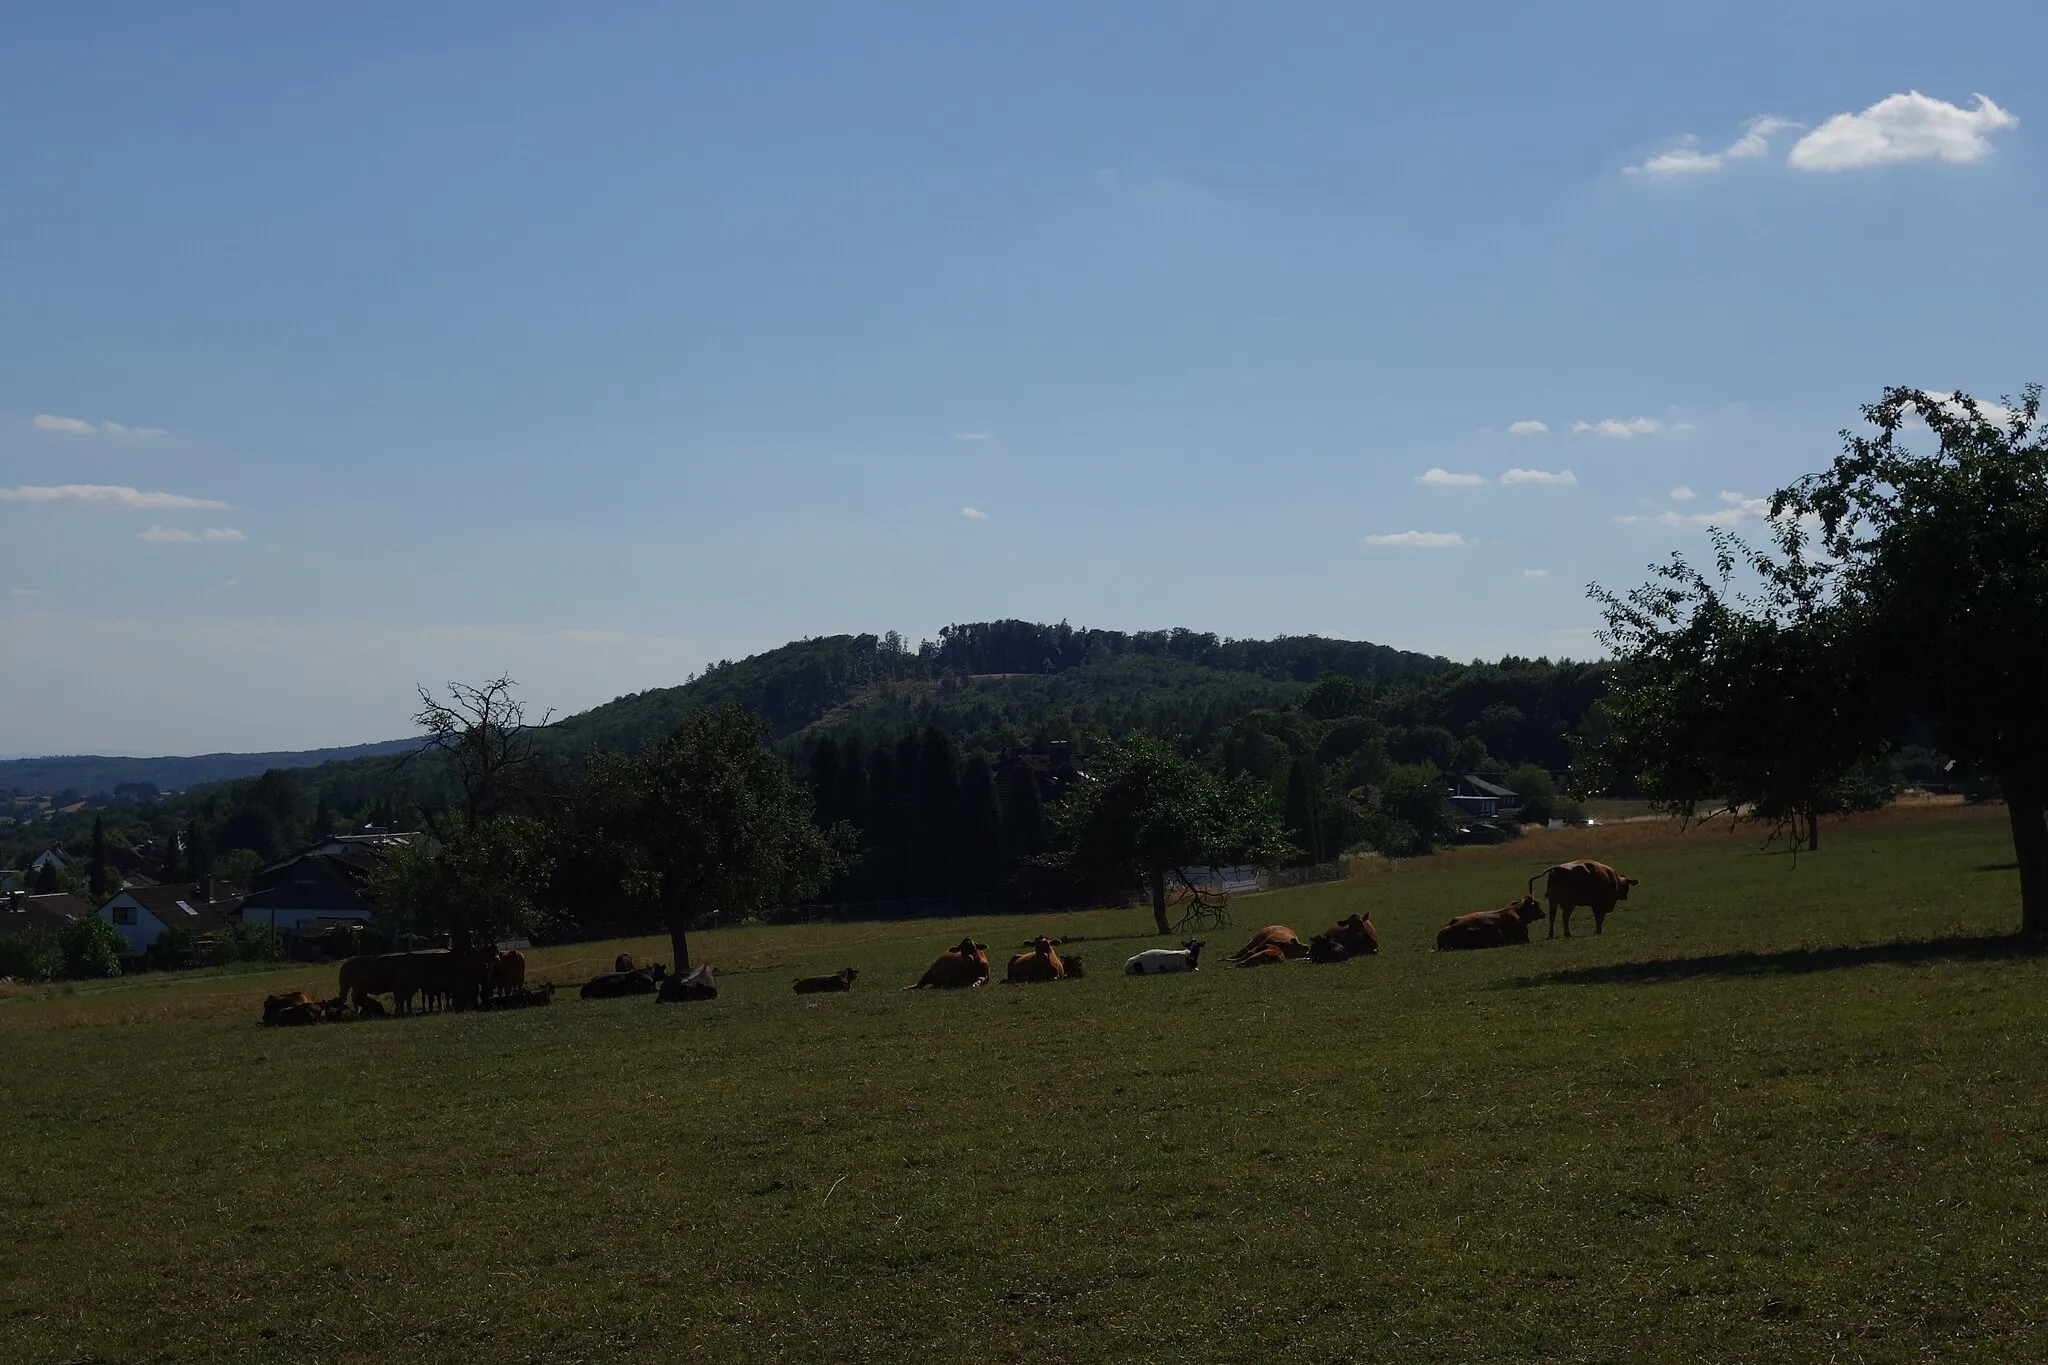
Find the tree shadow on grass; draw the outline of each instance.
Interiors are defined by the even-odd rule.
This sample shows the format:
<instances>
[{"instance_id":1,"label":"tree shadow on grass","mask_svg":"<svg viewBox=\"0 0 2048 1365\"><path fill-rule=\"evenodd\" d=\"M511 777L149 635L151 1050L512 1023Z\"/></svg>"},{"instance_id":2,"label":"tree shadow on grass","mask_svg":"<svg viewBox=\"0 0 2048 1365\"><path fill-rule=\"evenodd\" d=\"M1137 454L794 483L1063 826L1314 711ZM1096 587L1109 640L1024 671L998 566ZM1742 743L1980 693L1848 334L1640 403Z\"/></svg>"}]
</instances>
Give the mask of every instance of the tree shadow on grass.
<instances>
[{"instance_id":1,"label":"tree shadow on grass","mask_svg":"<svg viewBox=\"0 0 2048 1365\"><path fill-rule=\"evenodd\" d=\"M1517 988L1569 985L1647 985L1716 978L1731 979L1797 975L1880 964L1905 965L1942 961L1990 961L2048 956L2048 941L2009 935L1950 936L1846 947L1795 949L1772 953L1743 953L1619 963L1559 970L1516 978L1505 984Z\"/></svg>"}]
</instances>

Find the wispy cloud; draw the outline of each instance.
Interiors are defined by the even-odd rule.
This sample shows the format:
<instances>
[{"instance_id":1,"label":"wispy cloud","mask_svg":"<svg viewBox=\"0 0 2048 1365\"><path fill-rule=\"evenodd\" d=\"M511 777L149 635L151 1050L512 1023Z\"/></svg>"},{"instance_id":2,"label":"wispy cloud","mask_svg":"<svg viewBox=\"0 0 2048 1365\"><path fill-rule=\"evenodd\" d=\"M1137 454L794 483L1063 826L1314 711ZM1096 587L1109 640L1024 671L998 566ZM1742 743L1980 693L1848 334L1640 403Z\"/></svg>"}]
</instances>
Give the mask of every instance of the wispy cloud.
<instances>
[{"instance_id":1,"label":"wispy cloud","mask_svg":"<svg viewBox=\"0 0 2048 1365\"><path fill-rule=\"evenodd\" d=\"M225 509L231 505L223 501L198 498L166 492L145 492L125 486L69 484L54 486L25 485L12 488L0 488L0 502L49 502L70 501L135 509L178 509L182 510Z\"/></svg>"},{"instance_id":2,"label":"wispy cloud","mask_svg":"<svg viewBox=\"0 0 2048 1365\"><path fill-rule=\"evenodd\" d=\"M1517 421L1510 424L1508 428L1509 433L1518 436L1527 436L1547 434L1549 429L1546 423L1540 420L1531 419Z\"/></svg>"},{"instance_id":3,"label":"wispy cloud","mask_svg":"<svg viewBox=\"0 0 2048 1365\"><path fill-rule=\"evenodd\" d=\"M1369 545L1415 548L1451 548L1469 545L1470 541L1460 533L1419 531L1412 530L1397 533L1369 535L1363 539Z\"/></svg>"},{"instance_id":4,"label":"wispy cloud","mask_svg":"<svg viewBox=\"0 0 2048 1365\"><path fill-rule=\"evenodd\" d=\"M988 513L970 506L962 508L960 514L963 518L980 521L990 519Z\"/></svg>"},{"instance_id":5,"label":"wispy cloud","mask_svg":"<svg viewBox=\"0 0 2048 1365\"><path fill-rule=\"evenodd\" d=\"M1539 569L1526 569L1522 571L1522 576L1527 579L1538 580L1547 579L1550 575L1548 570L1537 568Z\"/></svg>"},{"instance_id":6,"label":"wispy cloud","mask_svg":"<svg viewBox=\"0 0 2048 1365\"><path fill-rule=\"evenodd\" d=\"M982 430L954 433L954 439L962 441L975 442L986 441L993 438L993 432Z\"/></svg>"},{"instance_id":7,"label":"wispy cloud","mask_svg":"<svg viewBox=\"0 0 2048 1365\"><path fill-rule=\"evenodd\" d=\"M10 590L10 596L24 598L40 596L39 590L22 587L15 587Z\"/></svg>"},{"instance_id":8,"label":"wispy cloud","mask_svg":"<svg viewBox=\"0 0 2048 1365\"><path fill-rule=\"evenodd\" d=\"M1574 421L1571 430L1576 434L1592 434L1611 439L1625 439L1656 434L1663 429L1661 421L1644 417L1632 419L1607 418L1596 422Z\"/></svg>"},{"instance_id":9,"label":"wispy cloud","mask_svg":"<svg viewBox=\"0 0 2048 1365\"><path fill-rule=\"evenodd\" d=\"M2016 127L2019 119L1980 93L1971 109L1910 91L1886 97L1858 113L1841 113L1828 118L1792 147L1787 164L1802 171L1838 171L1903 161L1933 159L1960 164L1977 162L1994 150L1986 134Z\"/></svg>"},{"instance_id":10,"label":"wispy cloud","mask_svg":"<svg viewBox=\"0 0 2048 1365\"><path fill-rule=\"evenodd\" d=\"M1686 486L1680 485L1671 489L1668 495L1673 501L1686 501L1694 499L1696 495L1694 491Z\"/></svg>"},{"instance_id":11,"label":"wispy cloud","mask_svg":"<svg viewBox=\"0 0 2048 1365\"><path fill-rule=\"evenodd\" d=\"M92 423L81 419L48 414L35 414L31 423L40 430L76 434L92 434L96 429Z\"/></svg>"},{"instance_id":12,"label":"wispy cloud","mask_svg":"<svg viewBox=\"0 0 2048 1365\"><path fill-rule=\"evenodd\" d=\"M1695 513L1668 511L1654 515L1625 515L1612 518L1617 523L1650 523L1676 527L1687 526L1734 526L1750 521L1767 520L1769 516L1769 499L1751 498L1740 492L1724 490L1719 495L1722 507Z\"/></svg>"},{"instance_id":13,"label":"wispy cloud","mask_svg":"<svg viewBox=\"0 0 2048 1365\"><path fill-rule=\"evenodd\" d=\"M1454 473L1439 467L1428 469L1424 474L1415 477L1415 482L1434 487L1462 487L1477 486L1486 482L1484 477L1476 474Z\"/></svg>"},{"instance_id":14,"label":"wispy cloud","mask_svg":"<svg viewBox=\"0 0 2048 1365\"><path fill-rule=\"evenodd\" d=\"M1626 167L1627 173L1663 177L1706 173L1720 170L1730 161L1758 159L1766 154L1770 137L1797 125L1786 119L1769 115L1749 119L1739 137L1720 151L1704 151L1699 148L1697 138L1687 135L1676 147L1648 158L1641 166Z\"/></svg>"},{"instance_id":15,"label":"wispy cloud","mask_svg":"<svg viewBox=\"0 0 2048 1365\"><path fill-rule=\"evenodd\" d=\"M202 532L153 525L137 534L136 539L152 543L242 542L246 539L241 531L231 528L210 528Z\"/></svg>"},{"instance_id":16,"label":"wispy cloud","mask_svg":"<svg viewBox=\"0 0 2048 1365\"><path fill-rule=\"evenodd\" d=\"M41 430L80 435L104 434L116 436L154 437L166 434L162 428L131 427L122 423L110 421L95 423L82 419L51 414L36 414L32 419L32 425Z\"/></svg>"},{"instance_id":17,"label":"wispy cloud","mask_svg":"<svg viewBox=\"0 0 2048 1365\"><path fill-rule=\"evenodd\" d=\"M1502 475L1501 482L1505 485L1575 485L1577 481L1573 472L1568 469L1554 472L1535 469L1511 468Z\"/></svg>"}]
</instances>

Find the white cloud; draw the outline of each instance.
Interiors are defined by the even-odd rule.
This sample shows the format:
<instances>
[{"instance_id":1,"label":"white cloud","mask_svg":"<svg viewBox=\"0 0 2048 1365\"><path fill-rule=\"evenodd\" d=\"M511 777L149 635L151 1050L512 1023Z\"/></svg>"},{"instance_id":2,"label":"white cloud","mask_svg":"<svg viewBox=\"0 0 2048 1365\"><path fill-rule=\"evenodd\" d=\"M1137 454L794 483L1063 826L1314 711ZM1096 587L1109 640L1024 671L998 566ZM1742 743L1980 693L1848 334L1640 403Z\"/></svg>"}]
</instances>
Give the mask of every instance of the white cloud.
<instances>
[{"instance_id":1,"label":"white cloud","mask_svg":"<svg viewBox=\"0 0 2048 1365\"><path fill-rule=\"evenodd\" d=\"M232 528L210 528L201 533L154 525L136 535L137 540L154 543L234 542L243 542L246 538L240 531Z\"/></svg>"},{"instance_id":2,"label":"white cloud","mask_svg":"<svg viewBox=\"0 0 2048 1365\"><path fill-rule=\"evenodd\" d=\"M1611 439L1629 439L1637 436L1652 435L1662 430L1662 424L1657 420L1643 417L1632 419L1607 418L1597 422L1574 421L1571 430L1576 434L1592 434Z\"/></svg>"},{"instance_id":3,"label":"white cloud","mask_svg":"<svg viewBox=\"0 0 2048 1365\"><path fill-rule=\"evenodd\" d=\"M1612 517L1613 521L1624 524L1645 522L1674 527L1697 526L1735 526L1750 521L1767 520L1769 516L1769 500L1764 498L1750 498L1741 493L1724 490L1718 495L1724 506L1706 511L1687 514L1669 510L1654 516L1630 515Z\"/></svg>"},{"instance_id":4,"label":"white cloud","mask_svg":"<svg viewBox=\"0 0 2048 1365\"><path fill-rule=\"evenodd\" d=\"M1548 570L1542 569L1526 569L1522 571L1522 576L1527 579L1537 580L1546 579L1550 576Z\"/></svg>"},{"instance_id":5,"label":"white cloud","mask_svg":"<svg viewBox=\"0 0 2048 1365\"><path fill-rule=\"evenodd\" d=\"M87 420L50 414L36 414L31 421L36 428L47 431L86 435L101 433L113 436L129 436L145 438L165 435L164 429L133 427L114 421L102 421L96 424Z\"/></svg>"},{"instance_id":6,"label":"white cloud","mask_svg":"<svg viewBox=\"0 0 2048 1365\"><path fill-rule=\"evenodd\" d=\"M1736 140L1718 152L1703 152L1698 149L1696 139L1688 135L1679 146L1649 158L1640 166L1626 168L1628 173L1664 177L1719 171L1727 162L1760 158L1767 152L1769 137L1797 125L1781 117L1766 115L1750 119Z\"/></svg>"},{"instance_id":7,"label":"white cloud","mask_svg":"<svg viewBox=\"0 0 2048 1365\"><path fill-rule=\"evenodd\" d=\"M1370 535L1364 538L1365 542L1372 545L1417 548L1448 548L1465 546L1471 543L1460 533L1407 531L1398 533Z\"/></svg>"},{"instance_id":8,"label":"white cloud","mask_svg":"<svg viewBox=\"0 0 2048 1365\"><path fill-rule=\"evenodd\" d=\"M10 590L10 595L16 597L32 597L41 595L39 590L17 587Z\"/></svg>"},{"instance_id":9,"label":"white cloud","mask_svg":"<svg viewBox=\"0 0 2048 1365\"><path fill-rule=\"evenodd\" d=\"M1967 417L1967 409L1951 394L1923 388L1919 394L1931 404L1938 406L1950 417L1961 420ZM2000 404L1972 397L1981 417L1996 426L2004 426L2009 423L2015 411ZM1925 427L1918 414L1909 408L1902 414L1904 425L1911 427Z\"/></svg>"},{"instance_id":10,"label":"white cloud","mask_svg":"<svg viewBox=\"0 0 2048 1365\"><path fill-rule=\"evenodd\" d=\"M1553 471L1519 468L1511 468L1502 475L1501 482L1505 485L1574 485L1578 481L1571 470Z\"/></svg>"},{"instance_id":11,"label":"white cloud","mask_svg":"<svg viewBox=\"0 0 2048 1365\"><path fill-rule=\"evenodd\" d=\"M165 492L142 492L127 486L69 484L56 486L25 485L12 488L0 488L0 501L31 502L74 501L138 509L223 509L231 505L222 501L197 498Z\"/></svg>"},{"instance_id":12,"label":"white cloud","mask_svg":"<svg viewBox=\"0 0 2048 1365\"><path fill-rule=\"evenodd\" d=\"M1487 481L1481 476L1474 474L1453 473L1439 467L1433 467L1415 478L1416 482L1429 486L1440 487L1464 487L1480 485Z\"/></svg>"},{"instance_id":13,"label":"white cloud","mask_svg":"<svg viewBox=\"0 0 2048 1365\"><path fill-rule=\"evenodd\" d=\"M1681 485L1671 489L1668 495L1673 501L1686 501L1694 499L1696 495L1693 490L1686 486Z\"/></svg>"},{"instance_id":14,"label":"white cloud","mask_svg":"<svg viewBox=\"0 0 2048 1365\"><path fill-rule=\"evenodd\" d=\"M956 440L973 442L986 441L992 439L993 433L985 430L960 432L953 434Z\"/></svg>"},{"instance_id":15,"label":"white cloud","mask_svg":"<svg viewBox=\"0 0 2048 1365\"><path fill-rule=\"evenodd\" d=\"M989 514L973 507L963 507L960 514L964 518L972 520L989 520Z\"/></svg>"},{"instance_id":16,"label":"white cloud","mask_svg":"<svg viewBox=\"0 0 2048 1365\"><path fill-rule=\"evenodd\" d=\"M1831 116L1793 146L1787 164L1803 171L1835 171L1910 160L1934 159L1963 164L1978 161L1993 150L1985 134L2018 126L2019 119L1981 94L1975 95L1976 106L1970 110L1913 91L1891 95L1859 113Z\"/></svg>"},{"instance_id":17,"label":"white cloud","mask_svg":"<svg viewBox=\"0 0 2048 1365\"><path fill-rule=\"evenodd\" d=\"M79 419L48 414L37 414L32 419L33 425L41 430L79 434L92 434L95 429L92 423Z\"/></svg>"},{"instance_id":18,"label":"white cloud","mask_svg":"<svg viewBox=\"0 0 2048 1365\"><path fill-rule=\"evenodd\" d=\"M240 531L232 528L210 528L203 532L203 538L208 541L219 542L243 542L246 538Z\"/></svg>"},{"instance_id":19,"label":"white cloud","mask_svg":"<svg viewBox=\"0 0 2048 1365\"><path fill-rule=\"evenodd\" d=\"M1540 420L1531 419L1512 422L1507 429L1511 434L1521 436L1547 434L1549 429L1546 423Z\"/></svg>"}]
</instances>

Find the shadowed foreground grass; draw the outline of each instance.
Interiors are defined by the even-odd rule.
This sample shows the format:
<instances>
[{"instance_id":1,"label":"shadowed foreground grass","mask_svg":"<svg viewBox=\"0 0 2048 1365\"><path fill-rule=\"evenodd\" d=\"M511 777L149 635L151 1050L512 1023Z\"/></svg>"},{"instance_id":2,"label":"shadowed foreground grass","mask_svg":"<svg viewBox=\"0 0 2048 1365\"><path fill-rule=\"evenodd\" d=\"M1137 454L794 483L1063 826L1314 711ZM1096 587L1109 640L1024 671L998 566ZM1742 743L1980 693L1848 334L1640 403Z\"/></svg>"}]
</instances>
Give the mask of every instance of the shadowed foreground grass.
<instances>
[{"instance_id":1,"label":"shadowed foreground grass","mask_svg":"<svg viewBox=\"0 0 2048 1365\"><path fill-rule=\"evenodd\" d=\"M1242 900L1199 975L1129 980L1116 967L1150 939L1141 910L997 921L748 929L700 936L726 987L709 1006L564 1000L547 1009L266 1032L252 1022L265 990L331 984L331 968L212 980L157 978L0 1001L0 1359L11 1361L812 1359L1821 1360L2048 1357L2038 1273L2048 1258L2048 961L2008 939L2017 897L2001 812L1933 811L1874 818L1796 862L1724 833L1635 824L1438 857L1325 886ZM1583 851L1645 880L1605 934L1463 956L1429 952L1445 915L1504 902L1545 862ZM1055 986L909 995L897 990L965 929L1006 950L1040 928L1079 937L1093 976ZM1316 928L1368 907L1387 946L1378 959L1325 968L1223 969L1221 955L1266 921ZM620 945L538 952L533 976L580 981ZM794 997L789 978L852 964L863 973L851 996Z\"/></svg>"}]
</instances>

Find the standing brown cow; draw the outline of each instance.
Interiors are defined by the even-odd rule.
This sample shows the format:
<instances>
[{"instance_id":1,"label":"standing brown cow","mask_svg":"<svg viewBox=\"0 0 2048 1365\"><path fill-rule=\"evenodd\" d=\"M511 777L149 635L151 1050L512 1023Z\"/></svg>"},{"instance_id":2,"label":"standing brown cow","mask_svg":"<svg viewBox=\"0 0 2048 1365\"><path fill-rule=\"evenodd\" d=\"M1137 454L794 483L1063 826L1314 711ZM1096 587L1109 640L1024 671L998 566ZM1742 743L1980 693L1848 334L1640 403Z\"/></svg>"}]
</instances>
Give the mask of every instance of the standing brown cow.
<instances>
[{"instance_id":1,"label":"standing brown cow","mask_svg":"<svg viewBox=\"0 0 2048 1365\"><path fill-rule=\"evenodd\" d=\"M1590 860L1579 860L1554 866L1530 879L1530 891L1539 877L1545 879L1549 921L1549 937L1555 937L1559 912L1563 910L1565 937L1571 937L1570 918L1573 909L1582 906L1592 908L1595 918L1597 936L1603 931L1604 921L1617 902L1628 898L1630 888L1638 884L1638 879L1624 877L1605 864Z\"/></svg>"}]
</instances>

